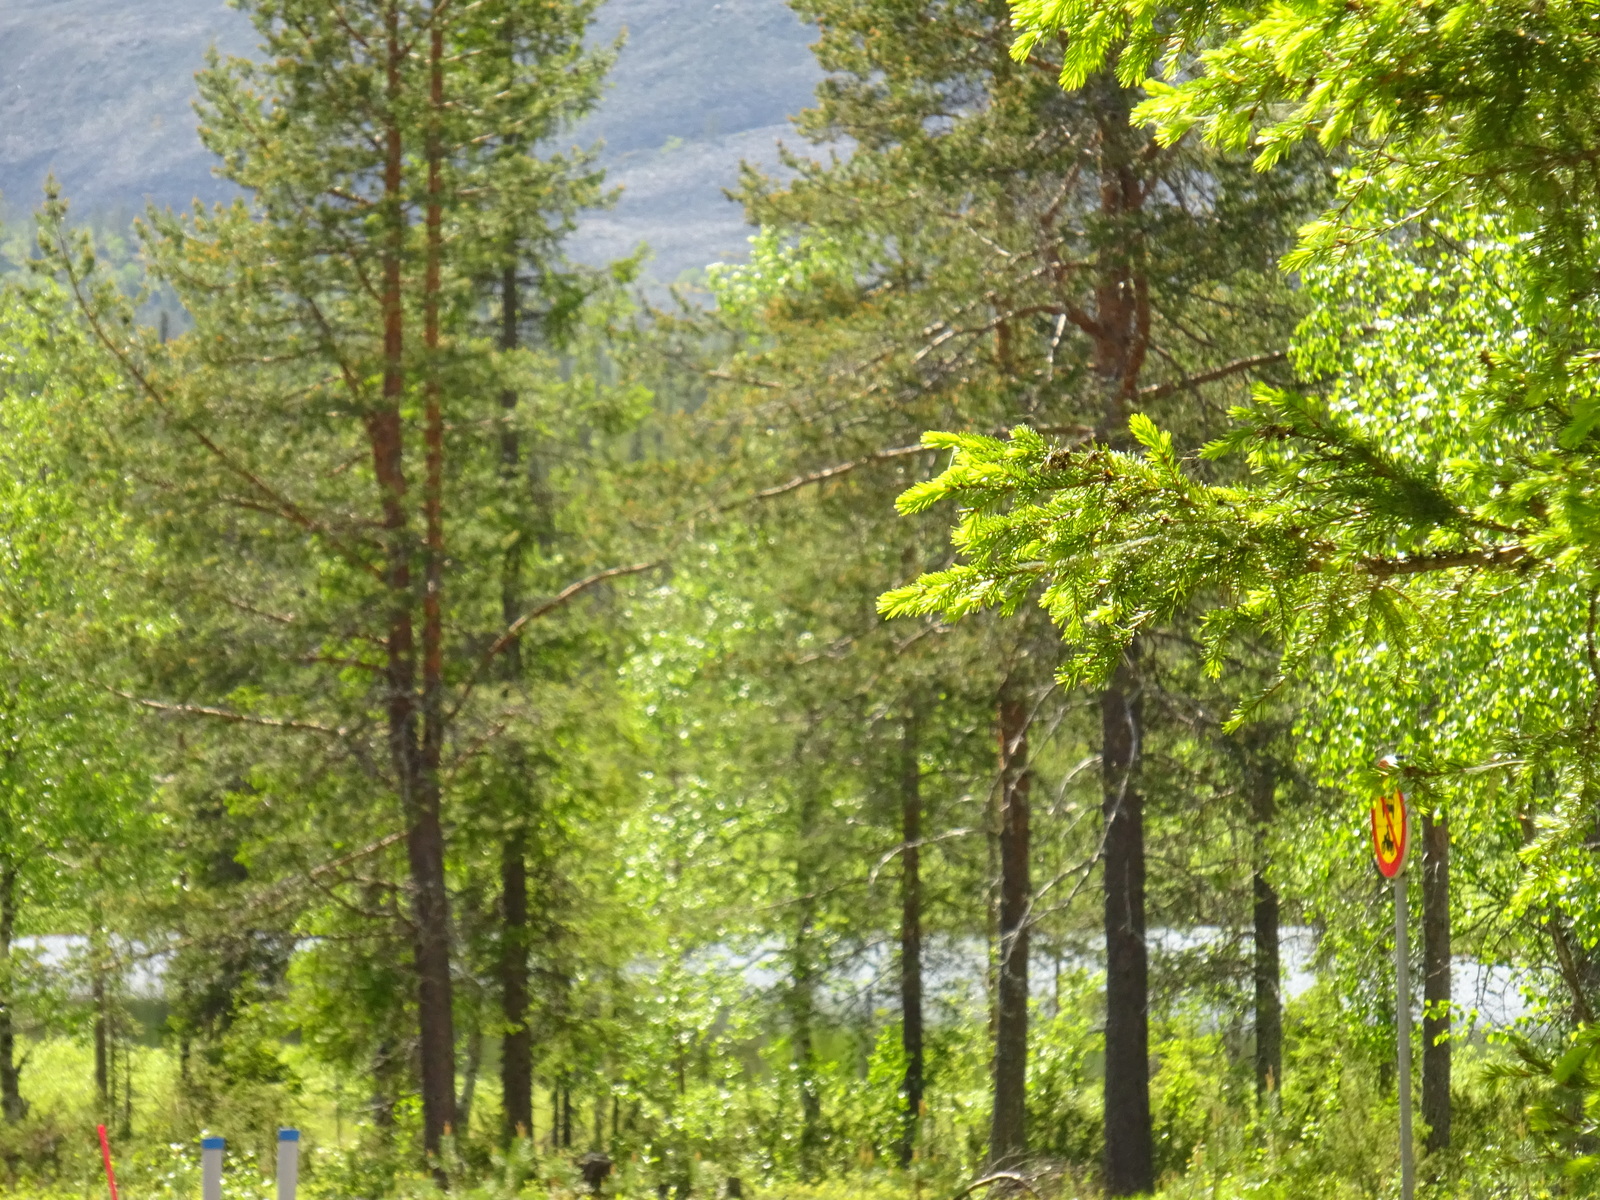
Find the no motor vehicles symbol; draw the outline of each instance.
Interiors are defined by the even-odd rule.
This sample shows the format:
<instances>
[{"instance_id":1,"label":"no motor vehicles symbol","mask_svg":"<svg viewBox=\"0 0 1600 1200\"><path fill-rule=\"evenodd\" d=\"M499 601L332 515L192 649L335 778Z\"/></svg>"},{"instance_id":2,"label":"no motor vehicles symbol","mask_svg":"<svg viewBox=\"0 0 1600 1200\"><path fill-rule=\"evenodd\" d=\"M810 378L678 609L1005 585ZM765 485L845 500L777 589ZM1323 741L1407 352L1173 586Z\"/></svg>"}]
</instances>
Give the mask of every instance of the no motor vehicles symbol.
<instances>
[{"instance_id":1,"label":"no motor vehicles symbol","mask_svg":"<svg viewBox=\"0 0 1600 1200\"><path fill-rule=\"evenodd\" d=\"M1371 814L1373 847L1379 870L1385 877L1393 879L1404 869L1408 847L1406 798L1396 787L1381 794L1372 803Z\"/></svg>"}]
</instances>

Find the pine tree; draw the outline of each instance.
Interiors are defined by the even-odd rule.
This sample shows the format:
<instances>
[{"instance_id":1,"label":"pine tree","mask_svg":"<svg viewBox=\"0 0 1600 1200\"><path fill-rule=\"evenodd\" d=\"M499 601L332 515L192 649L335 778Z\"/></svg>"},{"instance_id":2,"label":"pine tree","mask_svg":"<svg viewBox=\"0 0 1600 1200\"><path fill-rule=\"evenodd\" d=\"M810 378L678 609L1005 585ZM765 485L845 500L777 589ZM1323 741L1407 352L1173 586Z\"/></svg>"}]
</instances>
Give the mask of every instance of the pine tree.
<instances>
[{"instance_id":1,"label":"pine tree","mask_svg":"<svg viewBox=\"0 0 1600 1200\"><path fill-rule=\"evenodd\" d=\"M435 1155L457 1115L447 805L448 781L499 731L474 698L479 681L549 602L507 621L483 543L499 534L477 517L496 498L494 430L505 425L500 392L525 390L529 357L495 352L478 319L485 282L534 261L541 295L569 302L570 275L553 256L577 209L598 199L598 179L583 157L533 153L594 100L605 61L581 45L591 5L353 0L331 4L268 0L246 6L262 42L258 61L214 59L199 77L202 138L249 200L185 217L152 213L144 242L155 277L175 289L195 328L163 347L126 323L122 307L50 213L56 264L76 289L85 321L117 367L126 390L110 452L133 450L155 534L190 556L165 586L230 670L189 676L174 710L328 744L398 803L404 827L425 1152ZM338 846L361 827L337 820L339 786L321 786L310 819Z\"/></svg>"},{"instance_id":2,"label":"pine tree","mask_svg":"<svg viewBox=\"0 0 1600 1200\"><path fill-rule=\"evenodd\" d=\"M788 398L793 480L764 490L867 488L861 479L915 460L912 430L932 419L987 432L1023 418L1078 439L1117 440L1136 404L1193 413L1198 390L1280 361L1292 305L1271 283L1271 254L1301 200L1296 183L1258 183L1240 162L1157 146L1127 123L1134 98L1108 74L1063 97L1051 63L1010 59L1010 26L1000 3L954 2L911 6L812 3L796 6L822 28L818 58L831 73L800 129L819 143L848 137L857 147L846 161L789 160L797 177L781 186L750 177L745 202L766 231L755 273L739 277L766 306L757 349L720 369L722 379L763 381L750 394L749 419L770 424L776 388ZM1142 744L1136 654L1103 699L1106 921L1112 959L1107 1116L1113 1190L1146 1191L1153 1180L1148 1106L1142 808L1137 779ZM1002 747L998 842L996 1088L990 1155L996 1163L1014 1162L1026 1153L1027 948L1031 887L1027 725L1054 654L1041 636L1017 652L1023 675L989 701Z\"/></svg>"}]
</instances>

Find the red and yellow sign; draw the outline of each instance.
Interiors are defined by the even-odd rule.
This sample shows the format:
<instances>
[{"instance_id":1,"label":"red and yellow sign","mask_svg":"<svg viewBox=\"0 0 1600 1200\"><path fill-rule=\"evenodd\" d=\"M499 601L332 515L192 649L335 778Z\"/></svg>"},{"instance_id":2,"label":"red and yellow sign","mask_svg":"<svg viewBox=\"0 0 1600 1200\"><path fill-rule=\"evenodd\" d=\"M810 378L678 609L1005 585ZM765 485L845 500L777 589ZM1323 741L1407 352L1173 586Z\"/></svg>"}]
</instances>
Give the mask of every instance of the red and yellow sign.
<instances>
[{"instance_id":1,"label":"red and yellow sign","mask_svg":"<svg viewBox=\"0 0 1600 1200\"><path fill-rule=\"evenodd\" d=\"M1405 867L1408 848L1408 823L1405 796L1396 785L1376 797L1371 808L1372 836L1373 847L1379 870L1387 878L1395 878Z\"/></svg>"}]
</instances>

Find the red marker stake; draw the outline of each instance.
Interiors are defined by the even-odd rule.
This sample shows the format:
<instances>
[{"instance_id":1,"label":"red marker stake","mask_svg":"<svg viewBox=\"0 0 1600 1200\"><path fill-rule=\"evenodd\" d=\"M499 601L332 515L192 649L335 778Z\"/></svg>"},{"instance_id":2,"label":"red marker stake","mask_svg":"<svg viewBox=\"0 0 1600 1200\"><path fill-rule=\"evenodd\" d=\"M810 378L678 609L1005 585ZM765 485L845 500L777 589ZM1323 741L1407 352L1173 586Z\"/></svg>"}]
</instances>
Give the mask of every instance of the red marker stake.
<instances>
[{"instance_id":1,"label":"red marker stake","mask_svg":"<svg viewBox=\"0 0 1600 1200\"><path fill-rule=\"evenodd\" d=\"M103 1158L105 1172L110 1194L110 1200L119 1200L106 1128L103 1124L97 1126L98 1135Z\"/></svg>"}]
</instances>

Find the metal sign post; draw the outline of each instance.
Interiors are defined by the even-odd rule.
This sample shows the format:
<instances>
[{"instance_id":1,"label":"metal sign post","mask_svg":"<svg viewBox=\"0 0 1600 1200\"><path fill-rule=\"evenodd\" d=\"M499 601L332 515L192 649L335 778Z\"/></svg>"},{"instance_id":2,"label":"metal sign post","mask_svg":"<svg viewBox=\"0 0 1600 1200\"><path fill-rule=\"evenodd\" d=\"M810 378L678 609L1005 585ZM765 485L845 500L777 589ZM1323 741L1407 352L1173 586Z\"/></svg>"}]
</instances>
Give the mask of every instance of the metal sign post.
<instances>
[{"instance_id":1,"label":"metal sign post","mask_svg":"<svg viewBox=\"0 0 1600 1200\"><path fill-rule=\"evenodd\" d=\"M222 1200L222 1170L225 1141L222 1137L209 1137L202 1139L202 1200Z\"/></svg>"},{"instance_id":2,"label":"metal sign post","mask_svg":"<svg viewBox=\"0 0 1600 1200\"><path fill-rule=\"evenodd\" d=\"M1413 1156L1411 1076L1411 1021L1408 967L1408 900L1406 882L1403 871L1393 879L1394 894L1396 954L1398 1083L1399 1097L1399 1126L1402 1200L1412 1200L1415 1183L1415 1167Z\"/></svg>"},{"instance_id":3,"label":"metal sign post","mask_svg":"<svg viewBox=\"0 0 1600 1200\"><path fill-rule=\"evenodd\" d=\"M1415 1180L1412 1126L1411 1063L1410 1035L1411 1029L1408 929L1408 896L1404 872L1409 844L1406 798L1395 786L1374 800L1371 811L1373 848L1380 872L1392 881L1394 893L1394 912L1399 1129L1402 1200L1413 1200ZM1392 765L1388 759L1379 766Z\"/></svg>"},{"instance_id":4,"label":"metal sign post","mask_svg":"<svg viewBox=\"0 0 1600 1200\"><path fill-rule=\"evenodd\" d=\"M278 1135L277 1152L277 1200L296 1200L298 1173L299 1145L299 1130L291 1128L280 1128Z\"/></svg>"}]
</instances>

